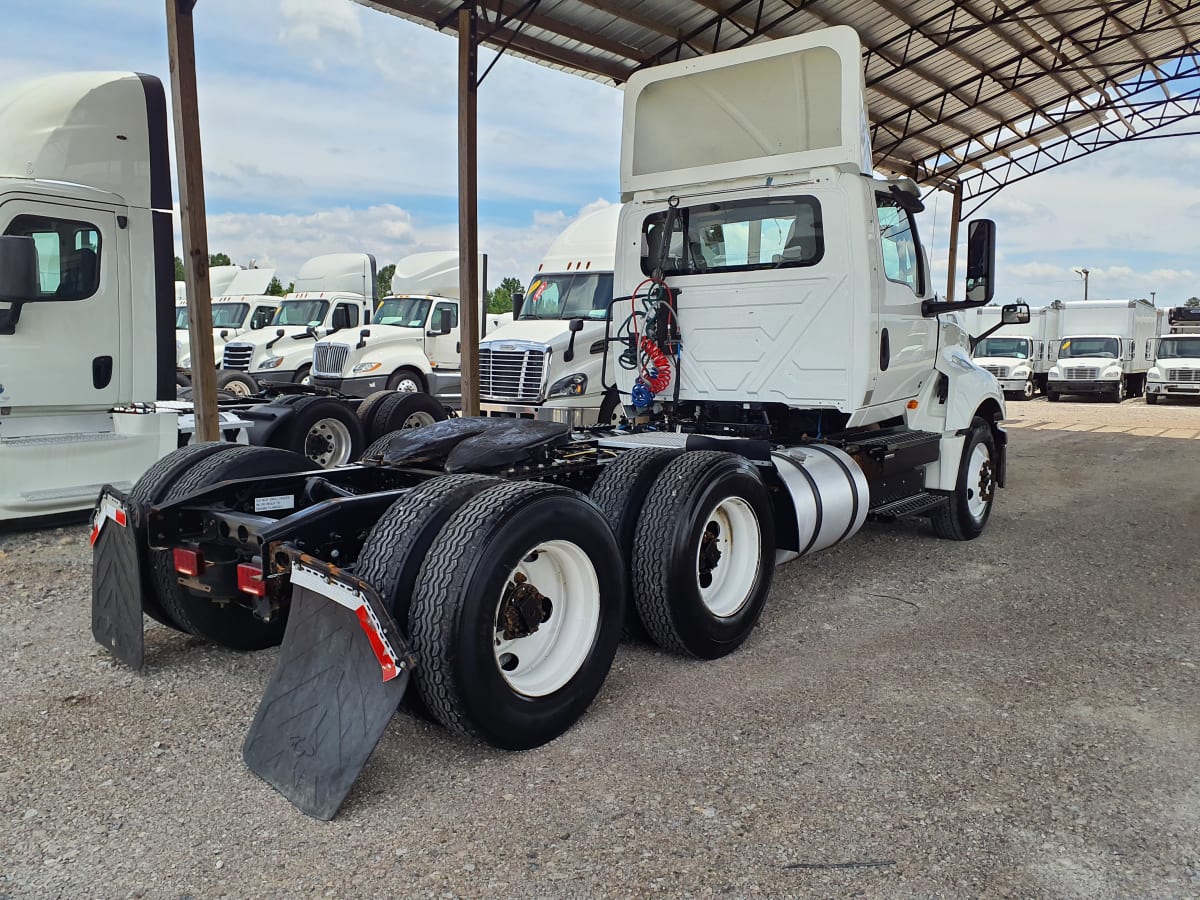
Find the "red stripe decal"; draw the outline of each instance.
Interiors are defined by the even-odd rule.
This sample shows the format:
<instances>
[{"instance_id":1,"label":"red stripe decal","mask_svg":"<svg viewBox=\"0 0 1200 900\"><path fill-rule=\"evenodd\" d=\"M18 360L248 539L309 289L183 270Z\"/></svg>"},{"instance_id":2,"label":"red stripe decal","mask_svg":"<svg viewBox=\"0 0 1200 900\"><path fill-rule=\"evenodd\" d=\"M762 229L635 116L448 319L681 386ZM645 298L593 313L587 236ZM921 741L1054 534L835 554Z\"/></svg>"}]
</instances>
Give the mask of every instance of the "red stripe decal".
<instances>
[{"instance_id":1,"label":"red stripe decal","mask_svg":"<svg viewBox=\"0 0 1200 900\"><path fill-rule=\"evenodd\" d=\"M89 544L94 546L99 534L100 528L98 525L93 525L91 531L89 540Z\"/></svg>"},{"instance_id":2,"label":"red stripe decal","mask_svg":"<svg viewBox=\"0 0 1200 900\"><path fill-rule=\"evenodd\" d=\"M373 651L383 670L383 681L387 682L397 677L399 673L395 661L391 656L386 647L381 636L377 631L372 623L365 606L359 606L356 611L357 618L371 645Z\"/></svg>"}]
</instances>

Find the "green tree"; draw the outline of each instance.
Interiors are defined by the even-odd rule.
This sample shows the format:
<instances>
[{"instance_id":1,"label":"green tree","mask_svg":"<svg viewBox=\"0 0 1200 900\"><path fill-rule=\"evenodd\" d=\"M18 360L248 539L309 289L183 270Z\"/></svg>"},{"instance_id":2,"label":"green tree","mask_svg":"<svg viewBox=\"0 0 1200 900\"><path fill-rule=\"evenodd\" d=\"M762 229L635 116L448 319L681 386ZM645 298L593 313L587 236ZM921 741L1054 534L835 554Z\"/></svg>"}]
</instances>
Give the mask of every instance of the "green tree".
<instances>
[{"instance_id":1,"label":"green tree","mask_svg":"<svg viewBox=\"0 0 1200 900\"><path fill-rule=\"evenodd\" d=\"M487 312L492 313L506 313L513 311L512 294L519 292L523 292L524 288L520 280L513 276L509 276L504 278L496 288L487 294Z\"/></svg>"},{"instance_id":2,"label":"green tree","mask_svg":"<svg viewBox=\"0 0 1200 900\"><path fill-rule=\"evenodd\" d=\"M1184 305L1189 308L1193 308L1200 307L1200 297L1193 296L1186 301Z\"/></svg>"},{"instance_id":3,"label":"green tree","mask_svg":"<svg viewBox=\"0 0 1200 900\"><path fill-rule=\"evenodd\" d=\"M233 264L230 257L224 253L211 253L210 256L209 263L210 267L219 266L228 266Z\"/></svg>"},{"instance_id":4,"label":"green tree","mask_svg":"<svg viewBox=\"0 0 1200 900\"><path fill-rule=\"evenodd\" d=\"M265 293L270 296L283 296L288 292L277 277L272 277L271 281L266 289Z\"/></svg>"},{"instance_id":5,"label":"green tree","mask_svg":"<svg viewBox=\"0 0 1200 900\"><path fill-rule=\"evenodd\" d=\"M181 281L185 280L185 271L183 261L179 256L174 256L175 274L175 281Z\"/></svg>"},{"instance_id":6,"label":"green tree","mask_svg":"<svg viewBox=\"0 0 1200 900\"><path fill-rule=\"evenodd\" d=\"M396 266L393 264L388 264L377 271L377 290L379 299L391 296L392 292L391 284Z\"/></svg>"}]
</instances>

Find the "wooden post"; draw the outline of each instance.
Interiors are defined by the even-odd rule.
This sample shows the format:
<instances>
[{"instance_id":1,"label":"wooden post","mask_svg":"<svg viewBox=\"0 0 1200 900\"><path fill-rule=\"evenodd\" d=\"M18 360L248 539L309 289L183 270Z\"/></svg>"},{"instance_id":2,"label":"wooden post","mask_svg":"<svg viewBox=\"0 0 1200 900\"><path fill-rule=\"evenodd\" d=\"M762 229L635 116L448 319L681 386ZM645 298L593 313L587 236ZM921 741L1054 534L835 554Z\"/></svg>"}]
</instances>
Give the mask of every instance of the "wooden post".
<instances>
[{"instance_id":1,"label":"wooden post","mask_svg":"<svg viewBox=\"0 0 1200 900\"><path fill-rule=\"evenodd\" d=\"M957 266L957 248L959 227L962 210L962 182L955 182L950 228L946 298L946 302L954 301Z\"/></svg>"},{"instance_id":2,"label":"wooden post","mask_svg":"<svg viewBox=\"0 0 1200 900\"><path fill-rule=\"evenodd\" d=\"M194 0L166 0L167 23L174 127L188 312L193 406L195 410L197 442L219 440L208 249L197 98L193 22Z\"/></svg>"},{"instance_id":3,"label":"wooden post","mask_svg":"<svg viewBox=\"0 0 1200 900\"><path fill-rule=\"evenodd\" d=\"M477 76L478 70L477 11L473 0L463 4L458 13L459 62L458 77L458 158L460 299L463 309L460 317L461 403L463 416L478 416L479 410L478 351L482 313L481 299L479 295L477 196Z\"/></svg>"}]
</instances>

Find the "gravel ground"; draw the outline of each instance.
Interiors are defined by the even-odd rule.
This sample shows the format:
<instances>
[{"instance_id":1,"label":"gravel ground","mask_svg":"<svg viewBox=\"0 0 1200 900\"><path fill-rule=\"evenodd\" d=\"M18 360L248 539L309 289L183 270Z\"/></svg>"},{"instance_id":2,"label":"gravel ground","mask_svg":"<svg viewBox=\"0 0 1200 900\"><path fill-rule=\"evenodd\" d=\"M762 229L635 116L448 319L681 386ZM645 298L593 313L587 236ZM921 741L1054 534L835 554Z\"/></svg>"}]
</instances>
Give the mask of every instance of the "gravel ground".
<instances>
[{"instance_id":1,"label":"gravel ground","mask_svg":"<svg viewBox=\"0 0 1200 900\"><path fill-rule=\"evenodd\" d=\"M1135 428L1200 432L1200 407L1014 402L1010 480L984 537L967 545L938 541L922 522L869 526L849 544L781 569L762 623L743 650L713 664L688 661L626 644L598 701L577 727L545 748L513 755L471 745L397 715L337 821L308 821L241 765L240 745L274 661L274 652L240 655L211 648L154 625L147 632L148 667L138 676L113 665L88 634L89 554L82 528L0 534L0 896L628 896L663 895L1193 897L1200 894L1200 616L1197 605L1196 535L1200 534L1200 441L1127 432ZM1071 425L1124 428L1126 433L1068 430Z\"/></svg>"}]
</instances>

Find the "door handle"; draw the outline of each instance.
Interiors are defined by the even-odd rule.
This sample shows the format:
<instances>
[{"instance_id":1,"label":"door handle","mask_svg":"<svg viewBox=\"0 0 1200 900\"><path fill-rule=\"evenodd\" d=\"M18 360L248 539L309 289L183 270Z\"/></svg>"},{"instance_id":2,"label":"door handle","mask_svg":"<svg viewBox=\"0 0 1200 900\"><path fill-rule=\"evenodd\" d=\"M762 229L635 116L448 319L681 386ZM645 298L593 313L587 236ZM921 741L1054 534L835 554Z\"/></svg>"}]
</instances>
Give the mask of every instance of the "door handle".
<instances>
[{"instance_id":1,"label":"door handle","mask_svg":"<svg viewBox=\"0 0 1200 900\"><path fill-rule=\"evenodd\" d=\"M111 380L113 369L113 360L112 356L105 355L94 358L92 364L92 375L94 388L98 390L106 388Z\"/></svg>"},{"instance_id":2,"label":"door handle","mask_svg":"<svg viewBox=\"0 0 1200 900\"><path fill-rule=\"evenodd\" d=\"M886 371L890 363L890 340L888 331L885 327L882 331L880 342L880 356L879 365L880 371Z\"/></svg>"}]
</instances>

